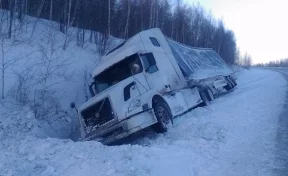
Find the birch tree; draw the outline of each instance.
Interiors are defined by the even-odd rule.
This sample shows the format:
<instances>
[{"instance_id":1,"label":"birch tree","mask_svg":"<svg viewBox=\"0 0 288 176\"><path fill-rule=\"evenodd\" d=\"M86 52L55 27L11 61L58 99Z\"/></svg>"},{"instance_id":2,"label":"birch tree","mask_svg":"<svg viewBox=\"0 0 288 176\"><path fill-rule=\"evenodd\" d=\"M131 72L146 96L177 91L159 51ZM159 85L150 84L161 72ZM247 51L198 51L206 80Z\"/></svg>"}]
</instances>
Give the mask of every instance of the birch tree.
<instances>
[{"instance_id":1,"label":"birch tree","mask_svg":"<svg viewBox=\"0 0 288 176\"><path fill-rule=\"evenodd\" d=\"M111 19L111 0L108 0L108 36L110 36L111 31L111 27L110 29L111 25L110 27Z\"/></svg>"},{"instance_id":2,"label":"birch tree","mask_svg":"<svg viewBox=\"0 0 288 176\"><path fill-rule=\"evenodd\" d=\"M127 15L125 29L124 34L124 38L127 39L128 38L129 28L129 23L131 8L131 6L133 2L133 0L127 0Z\"/></svg>"},{"instance_id":3,"label":"birch tree","mask_svg":"<svg viewBox=\"0 0 288 176\"><path fill-rule=\"evenodd\" d=\"M10 10L8 14L8 21L6 25L9 30L10 38L14 25L13 20L16 16L20 17L22 13L34 16L38 19L41 17L58 22L60 27L60 31L64 33L63 50L67 49L68 45L72 41L74 33L71 30L72 26L77 28L77 45L83 47L86 31L90 31L89 41L96 45L97 50L103 44L103 40L112 35L116 37L126 39L143 30L155 27L160 28L165 35L175 40L194 47L210 47L217 51L224 60L231 62L231 56L234 56L236 51L235 47L236 43L235 39L229 30L226 28L221 19L215 19L211 13L207 12L198 4L189 5L181 0L120 0L87 0L83 1L79 0L1 0L2 8ZM32 39L36 24L40 20L35 20L31 35ZM103 51L103 46L99 49ZM22 4L23 8L20 7Z\"/></svg>"},{"instance_id":4,"label":"birch tree","mask_svg":"<svg viewBox=\"0 0 288 176\"><path fill-rule=\"evenodd\" d=\"M52 22L53 18L53 0L50 0L50 9L49 18Z\"/></svg>"},{"instance_id":5,"label":"birch tree","mask_svg":"<svg viewBox=\"0 0 288 176\"><path fill-rule=\"evenodd\" d=\"M35 29L40 16L42 12L44 6L45 0L41 0L41 1L37 10L36 17L37 18L34 22L32 32L31 33L29 42L31 42Z\"/></svg>"},{"instance_id":6,"label":"birch tree","mask_svg":"<svg viewBox=\"0 0 288 176\"><path fill-rule=\"evenodd\" d=\"M63 50L66 50L71 40L72 31L69 31L69 30L74 22L76 14L77 14L76 12L78 11L79 1L80 0L77 0L76 4L75 5L74 13L73 17L71 17L72 1L73 0L69 0L68 8L67 23L67 24L65 28L65 39L63 47Z\"/></svg>"},{"instance_id":7,"label":"birch tree","mask_svg":"<svg viewBox=\"0 0 288 176\"><path fill-rule=\"evenodd\" d=\"M12 29L14 17L15 4L15 0L10 0L9 3L9 11L10 9L9 15L10 13L9 20L9 26L8 37L11 38L12 36Z\"/></svg>"},{"instance_id":8,"label":"birch tree","mask_svg":"<svg viewBox=\"0 0 288 176\"><path fill-rule=\"evenodd\" d=\"M151 1L150 12L150 19L148 20L150 20L149 24L149 28L152 28L153 20L153 13L154 1Z\"/></svg>"},{"instance_id":9,"label":"birch tree","mask_svg":"<svg viewBox=\"0 0 288 176\"><path fill-rule=\"evenodd\" d=\"M1 66L0 71L1 69L1 98L4 99L5 97L5 89L6 77L6 73L8 68L13 65L21 59L21 57L7 57L7 54L15 47L20 44L19 42L11 41L8 40L5 35L0 35L0 45L1 53L0 58Z\"/></svg>"}]
</instances>

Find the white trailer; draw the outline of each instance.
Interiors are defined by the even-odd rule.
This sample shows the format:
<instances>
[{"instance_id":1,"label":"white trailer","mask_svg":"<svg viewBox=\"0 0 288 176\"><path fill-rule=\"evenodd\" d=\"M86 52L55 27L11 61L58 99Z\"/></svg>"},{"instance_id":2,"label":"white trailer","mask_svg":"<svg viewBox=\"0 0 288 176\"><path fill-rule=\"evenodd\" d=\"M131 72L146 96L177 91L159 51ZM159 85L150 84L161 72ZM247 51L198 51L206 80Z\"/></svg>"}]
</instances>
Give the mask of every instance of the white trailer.
<instances>
[{"instance_id":1,"label":"white trailer","mask_svg":"<svg viewBox=\"0 0 288 176\"><path fill-rule=\"evenodd\" d=\"M230 90L236 86L236 82L233 76L233 72L217 53L211 49L193 48L183 45L165 37L160 30L156 28L140 32L111 51L102 58L103 62L99 64L92 75L93 79L90 89L92 98L80 107L78 112L81 126L81 140L98 140L105 144L109 144L148 127L152 127L156 131L161 133L167 131L167 124L171 123L173 118L202 103L206 105L215 98L213 96L223 89Z\"/></svg>"}]
</instances>

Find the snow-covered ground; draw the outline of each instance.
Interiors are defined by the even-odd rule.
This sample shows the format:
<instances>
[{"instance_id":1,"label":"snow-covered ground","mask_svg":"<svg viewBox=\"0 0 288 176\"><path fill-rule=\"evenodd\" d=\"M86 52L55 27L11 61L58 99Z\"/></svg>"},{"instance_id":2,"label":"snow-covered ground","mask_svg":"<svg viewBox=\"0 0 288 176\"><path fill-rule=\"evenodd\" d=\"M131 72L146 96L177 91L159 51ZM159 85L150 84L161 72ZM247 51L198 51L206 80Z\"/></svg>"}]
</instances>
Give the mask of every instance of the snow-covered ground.
<instances>
[{"instance_id":1,"label":"snow-covered ground","mask_svg":"<svg viewBox=\"0 0 288 176\"><path fill-rule=\"evenodd\" d=\"M151 134L137 140L136 144L108 147L94 141L86 142L73 142L69 140L46 138L38 127L32 113L27 109L11 112L1 108L0 125L0 175L14 175L18 176L45 175L91 175L95 176L110 175L117 175L121 176L134 175L172 176L177 175L186 176L212 176L237 175L241 176L272 175L271 171L277 167L274 154L278 115L282 109L286 87L286 81L279 73L263 70L244 70L239 73L238 86L235 90L216 99L210 106L196 109L176 119L174 125L170 127L168 132L161 135Z\"/></svg>"},{"instance_id":2,"label":"snow-covered ground","mask_svg":"<svg viewBox=\"0 0 288 176\"><path fill-rule=\"evenodd\" d=\"M4 103L6 108L8 100L14 104L18 104L30 108L41 122L39 125L45 130L45 134L51 137L64 138L78 138L74 135L78 124L78 119L76 113L69 106L72 101L75 102L78 107L90 98L88 87L91 81L90 75L100 60L99 47L97 37L99 33L85 30L85 39L83 45L77 44L77 33L81 30L72 27L68 29L68 36L59 31L59 24L46 20L25 16L24 22L20 25L18 20L15 19L13 27L12 39L5 38L3 34L7 32L9 26L6 21L1 21L0 28L0 65L5 67L5 74L4 89L2 89L2 73L0 77L1 88L4 92L5 99L2 103ZM111 37L107 46L107 51L119 44L122 40ZM0 16L2 20L8 18L8 14L6 11L0 10ZM65 50L62 49L66 46Z\"/></svg>"}]
</instances>

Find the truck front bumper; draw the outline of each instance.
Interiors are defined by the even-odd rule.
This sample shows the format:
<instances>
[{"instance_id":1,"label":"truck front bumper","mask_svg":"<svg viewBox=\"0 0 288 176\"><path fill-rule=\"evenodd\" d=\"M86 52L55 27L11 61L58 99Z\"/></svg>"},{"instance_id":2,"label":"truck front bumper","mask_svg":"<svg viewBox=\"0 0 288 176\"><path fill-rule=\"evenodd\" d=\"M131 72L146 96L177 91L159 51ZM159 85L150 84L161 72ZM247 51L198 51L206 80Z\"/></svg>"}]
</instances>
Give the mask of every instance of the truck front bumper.
<instances>
[{"instance_id":1,"label":"truck front bumper","mask_svg":"<svg viewBox=\"0 0 288 176\"><path fill-rule=\"evenodd\" d=\"M153 110L147 110L127 118L109 127L105 127L105 129L101 129L101 127L96 131L100 130L101 132L98 134L88 135L90 136L82 140L85 140L83 141L92 140L96 140L104 144L109 144L113 142L126 137L136 132L153 125L153 124L157 123L157 120L153 112ZM102 132L105 131L104 133Z\"/></svg>"}]
</instances>

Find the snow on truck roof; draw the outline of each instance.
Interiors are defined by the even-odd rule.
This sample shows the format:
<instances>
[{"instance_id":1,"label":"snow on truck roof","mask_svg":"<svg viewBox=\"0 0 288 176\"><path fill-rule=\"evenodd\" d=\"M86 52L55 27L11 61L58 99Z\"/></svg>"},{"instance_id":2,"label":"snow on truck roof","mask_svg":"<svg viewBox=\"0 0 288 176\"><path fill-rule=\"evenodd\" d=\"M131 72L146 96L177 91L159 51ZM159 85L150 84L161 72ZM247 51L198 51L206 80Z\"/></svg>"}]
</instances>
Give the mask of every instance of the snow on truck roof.
<instances>
[{"instance_id":1,"label":"snow on truck roof","mask_svg":"<svg viewBox=\"0 0 288 176\"><path fill-rule=\"evenodd\" d=\"M197 80L204 79L215 76L226 75L230 74L233 72L230 67L226 63L220 56L217 52L212 49L208 48L194 48L177 42L171 39L167 38L166 39L175 58L182 71L185 75L186 79L195 79Z\"/></svg>"},{"instance_id":2,"label":"snow on truck roof","mask_svg":"<svg viewBox=\"0 0 288 176\"><path fill-rule=\"evenodd\" d=\"M166 41L169 46L168 50L173 54L180 68L181 68L187 79L204 79L213 76L221 75L226 74L230 74L232 71L223 59L213 49L209 48L197 48L188 46L177 42L169 38L164 36L160 29L156 28L152 29L146 30L135 35L113 49L104 56L102 57L102 61L96 68L93 73L93 78L110 67L119 62L127 57L139 52L145 51L146 45L144 37L148 37L149 36L154 37L157 39L166 39Z\"/></svg>"}]
</instances>

